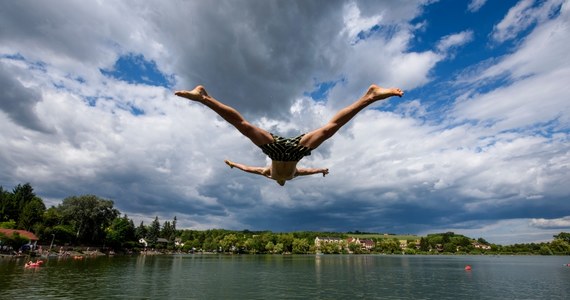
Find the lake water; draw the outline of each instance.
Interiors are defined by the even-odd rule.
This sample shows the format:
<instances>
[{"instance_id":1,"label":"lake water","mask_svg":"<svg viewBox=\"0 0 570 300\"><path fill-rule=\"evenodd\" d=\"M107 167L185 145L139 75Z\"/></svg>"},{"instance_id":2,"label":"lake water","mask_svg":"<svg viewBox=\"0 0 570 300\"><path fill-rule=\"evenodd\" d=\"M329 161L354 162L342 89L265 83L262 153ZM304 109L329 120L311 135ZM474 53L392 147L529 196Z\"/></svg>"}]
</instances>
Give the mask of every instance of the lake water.
<instances>
[{"instance_id":1,"label":"lake water","mask_svg":"<svg viewBox=\"0 0 570 300\"><path fill-rule=\"evenodd\" d=\"M47 299L286 299L534 299L570 299L570 268L562 265L570 262L570 257L528 256L394 256L372 255L295 255L291 256L269 255L162 255L162 256L102 257L79 260L50 258L42 267L34 269L24 269L25 260L0 259L0 299L36 298ZM471 272L464 269L466 265L472 265Z\"/></svg>"}]
</instances>

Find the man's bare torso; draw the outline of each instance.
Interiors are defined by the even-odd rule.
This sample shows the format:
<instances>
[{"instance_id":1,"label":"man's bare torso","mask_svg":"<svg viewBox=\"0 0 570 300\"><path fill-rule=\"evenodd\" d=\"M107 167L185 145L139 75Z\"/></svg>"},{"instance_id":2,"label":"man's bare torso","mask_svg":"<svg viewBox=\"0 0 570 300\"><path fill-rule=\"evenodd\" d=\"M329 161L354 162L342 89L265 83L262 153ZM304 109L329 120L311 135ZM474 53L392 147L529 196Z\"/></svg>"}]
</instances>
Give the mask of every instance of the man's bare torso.
<instances>
[{"instance_id":1,"label":"man's bare torso","mask_svg":"<svg viewBox=\"0 0 570 300\"><path fill-rule=\"evenodd\" d=\"M271 165L268 169L270 177L275 180L290 180L294 178L296 174L297 170L297 161L272 161Z\"/></svg>"}]
</instances>

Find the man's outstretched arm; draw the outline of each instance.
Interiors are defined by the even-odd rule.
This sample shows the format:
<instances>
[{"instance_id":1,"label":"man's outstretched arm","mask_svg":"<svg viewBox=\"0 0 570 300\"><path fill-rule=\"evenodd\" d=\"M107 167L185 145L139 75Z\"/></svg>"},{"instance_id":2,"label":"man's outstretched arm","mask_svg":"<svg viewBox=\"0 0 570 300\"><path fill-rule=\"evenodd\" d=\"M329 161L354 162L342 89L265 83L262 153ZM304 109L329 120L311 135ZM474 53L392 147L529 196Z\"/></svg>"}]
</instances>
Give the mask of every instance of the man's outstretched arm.
<instances>
[{"instance_id":1,"label":"man's outstretched arm","mask_svg":"<svg viewBox=\"0 0 570 300\"><path fill-rule=\"evenodd\" d=\"M328 168L298 168L296 173L295 176L301 176L317 174L322 173L324 178L329 172Z\"/></svg>"},{"instance_id":2,"label":"man's outstretched arm","mask_svg":"<svg viewBox=\"0 0 570 300\"><path fill-rule=\"evenodd\" d=\"M232 168L235 167L243 171L250 173L264 176L270 178L268 168L247 166L243 164L237 163L227 160L225 160L225 163Z\"/></svg>"}]
</instances>

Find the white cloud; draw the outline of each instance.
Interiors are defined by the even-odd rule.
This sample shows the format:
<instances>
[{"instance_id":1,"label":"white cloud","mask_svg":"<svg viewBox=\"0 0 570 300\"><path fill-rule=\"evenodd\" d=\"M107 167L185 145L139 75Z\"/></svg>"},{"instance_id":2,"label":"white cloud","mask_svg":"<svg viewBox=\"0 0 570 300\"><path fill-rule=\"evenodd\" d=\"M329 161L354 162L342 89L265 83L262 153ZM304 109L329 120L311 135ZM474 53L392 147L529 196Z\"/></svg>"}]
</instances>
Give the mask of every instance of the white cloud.
<instances>
[{"instance_id":1,"label":"white cloud","mask_svg":"<svg viewBox=\"0 0 570 300\"><path fill-rule=\"evenodd\" d=\"M504 75L508 71L512 77L516 78L525 77L536 74L555 72L568 68L569 64L567 59L567 54L570 48L569 44L570 40L565 28L570 25L570 12L566 9L561 9L560 15L555 19L542 23L532 32L526 37L516 51L511 55L507 56L495 65L490 67L474 80L481 80L489 78L493 80L495 77Z\"/></svg>"},{"instance_id":2,"label":"white cloud","mask_svg":"<svg viewBox=\"0 0 570 300\"><path fill-rule=\"evenodd\" d=\"M504 57L495 64L491 65L474 76L464 80L480 84L480 82L494 87L496 81L506 76L513 82L509 85L497 88L485 94L472 94L457 103L453 116L461 120L476 120L482 123L491 124L498 130L508 130L516 128L531 129L534 124L556 120L561 123L562 127L567 126L570 120L566 117L570 112L570 108L566 102L566 79L570 74L570 61L566 59L570 49L570 37L566 34L564 29L570 25L570 14L563 9L559 16L555 19L542 23L531 33L525 39L513 53Z\"/></svg>"},{"instance_id":3,"label":"white cloud","mask_svg":"<svg viewBox=\"0 0 570 300\"><path fill-rule=\"evenodd\" d=\"M570 216L566 216L566 217L554 219L543 219L545 218L531 219L530 222L530 226L543 229L570 229Z\"/></svg>"},{"instance_id":4,"label":"white cloud","mask_svg":"<svg viewBox=\"0 0 570 300\"><path fill-rule=\"evenodd\" d=\"M482 6L484 6L487 1L488 0L471 0L471 1L468 6L468 10L471 12L476 12L480 10Z\"/></svg>"},{"instance_id":5,"label":"white cloud","mask_svg":"<svg viewBox=\"0 0 570 300\"><path fill-rule=\"evenodd\" d=\"M491 38L496 42L501 43L514 38L521 32L536 22L547 19L559 5L567 5L564 0L551 0L542 2L540 6L534 7L536 0L522 0L509 10L507 14L499 23L495 25L491 34Z\"/></svg>"},{"instance_id":6,"label":"white cloud","mask_svg":"<svg viewBox=\"0 0 570 300\"><path fill-rule=\"evenodd\" d=\"M446 52L452 48L458 47L463 45L473 40L473 33L470 29L462 32L445 36L439 41L436 47L440 52Z\"/></svg>"},{"instance_id":7,"label":"white cloud","mask_svg":"<svg viewBox=\"0 0 570 300\"><path fill-rule=\"evenodd\" d=\"M510 9L506 16L495 26L491 35L492 39L498 42L503 42L514 37L521 31L530 26L537 16L531 12L533 12L532 6L535 0L522 0L517 3L517 5Z\"/></svg>"},{"instance_id":8,"label":"white cloud","mask_svg":"<svg viewBox=\"0 0 570 300\"><path fill-rule=\"evenodd\" d=\"M449 231L475 238L481 237L489 242L504 245L510 245L518 243L525 243L548 242L553 241L553 236L560 233L560 229L547 229L537 228L531 225L532 220L521 218L514 219L486 222L478 224L466 223L453 227L445 227L435 232L447 232ZM431 230L422 234L434 233Z\"/></svg>"},{"instance_id":9,"label":"white cloud","mask_svg":"<svg viewBox=\"0 0 570 300\"><path fill-rule=\"evenodd\" d=\"M353 40L357 39L358 34L369 31L374 26L379 24L382 19L382 14L377 15L373 15L369 17L362 17L360 10L356 2L350 2L345 4L343 10L344 10L343 17L344 27L340 34L348 34L349 39Z\"/></svg>"}]
</instances>

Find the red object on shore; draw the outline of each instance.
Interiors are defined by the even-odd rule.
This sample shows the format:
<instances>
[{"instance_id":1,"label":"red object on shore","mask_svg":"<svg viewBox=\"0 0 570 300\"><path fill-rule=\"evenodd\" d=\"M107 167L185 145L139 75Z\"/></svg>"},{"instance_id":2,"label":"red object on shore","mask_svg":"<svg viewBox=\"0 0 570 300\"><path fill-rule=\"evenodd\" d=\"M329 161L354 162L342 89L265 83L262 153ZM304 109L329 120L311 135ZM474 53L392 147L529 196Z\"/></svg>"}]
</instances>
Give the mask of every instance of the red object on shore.
<instances>
[{"instance_id":1,"label":"red object on shore","mask_svg":"<svg viewBox=\"0 0 570 300\"><path fill-rule=\"evenodd\" d=\"M470 265L466 265L465 268L466 271L471 271L471 269L472 269Z\"/></svg>"}]
</instances>

